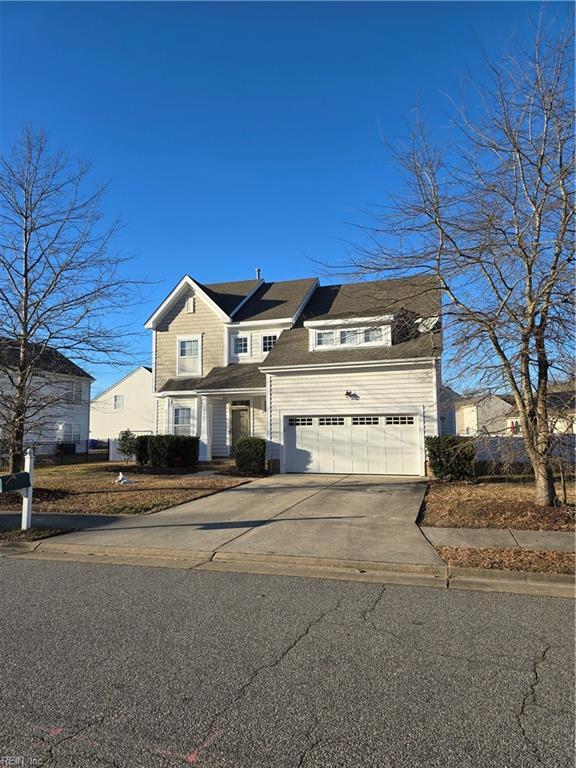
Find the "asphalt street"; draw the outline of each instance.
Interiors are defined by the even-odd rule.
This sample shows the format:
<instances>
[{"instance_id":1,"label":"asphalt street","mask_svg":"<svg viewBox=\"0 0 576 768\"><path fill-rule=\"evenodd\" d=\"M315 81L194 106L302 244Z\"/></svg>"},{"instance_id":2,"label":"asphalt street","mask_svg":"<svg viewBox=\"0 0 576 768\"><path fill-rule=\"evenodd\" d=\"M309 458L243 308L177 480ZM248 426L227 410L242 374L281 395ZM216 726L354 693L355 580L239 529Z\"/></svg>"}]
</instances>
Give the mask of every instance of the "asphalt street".
<instances>
[{"instance_id":1,"label":"asphalt street","mask_svg":"<svg viewBox=\"0 0 576 768\"><path fill-rule=\"evenodd\" d=\"M574 605L570 600L298 578L0 558L1 630L0 637L0 765L75 767L201 766L207 768L417 767L573 767Z\"/></svg>"}]
</instances>

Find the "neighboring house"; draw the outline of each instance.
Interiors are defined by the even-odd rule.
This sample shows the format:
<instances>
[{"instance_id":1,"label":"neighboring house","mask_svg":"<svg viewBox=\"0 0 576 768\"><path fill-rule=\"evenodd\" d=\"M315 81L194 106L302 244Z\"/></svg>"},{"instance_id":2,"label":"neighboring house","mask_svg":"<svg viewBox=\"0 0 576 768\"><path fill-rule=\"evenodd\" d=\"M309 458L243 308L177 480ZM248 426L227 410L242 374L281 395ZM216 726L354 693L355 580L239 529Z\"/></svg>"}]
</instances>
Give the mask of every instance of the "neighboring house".
<instances>
[{"instance_id":1,"label":"neighboring house","mask_svg":"<svg viewBox=\"0 0 576 768\"><path fill-rule=\"evenodd\" d=\"M90 388L94 379L85 371L57 350L38 344L30 344L30 355L36 358L35 368L36 373L29 388L29 397L26 421L25 446L35 446L44 451L51 450L55 443L75 444L77 452L85 449L89 434L90 404ZM10 378L17 353L14 342L6 339L0 339L0 407L4 413L2 402L6 403L12 396ZM0 420L0 433L2 428Z\"/></svg>"},{"instance_id":2,"label":"neighboring house","mask_svg":"<svg viewBox=\"0 0 576 768\"><path fill-rule=\"evenodd\" d=\"M424 437L439 432L440 350L440 291L435 280L426 277L368 282L322 287L316 278L275 282L256 280L203 285L186 275L145 324L153 333L153 365L156 406L156 433L199 435L201 459L232 455L236 440L247 435L260 436L268 441L268 458L272 470L285 472L371 473L425 475Z\"/></svg>"},{"instance_id":3,"label":"neighboring house","mask_svg":"<svg viewBox=\"0 0 576 768\"><path fill-rule=\"evenodd\" d=\"M576 401L575 393L573 385L569 385L569 389L556 389L552 386L552 391L549 391L547 406L551 432L554 434L574 434L574 412ZM522 431L518 411L514 405L507 413L507 430L506 434L518 436L522 436Z\"/></svg>"},{"instance_id":4,"label":"neighboring house","mask_svg":"<svg viewBox=\"0 0 576 768\"><path fill-rule=\"evenodd\" d=\"M510 434L508 430L508 415L513 401L511 397L484 392L463 397L456 402L456 433L460 435L468 435L473 436L481 434L487 434L501 435Z\"/></svg>"},{"instance_id":5,"label":"neighboring house","mask_svg":"<svg viewBox=\"0 0 576 768\"><path fill-rule=\"evenodd\" d=\"M152 367L140 366L109 387L93 399L90 404L90 437L98 439L116 439L121 431L129 429L136 434L153 434L155 427L155 399L153 393L153 380Z\"/></svg>"},{"instance_id":6,"label":"neighboring house","mask_svg":"<svg viewBox=\"0 0 576 768\"><path fill-rule=\"evenodd\" d=\"M456 435L456 406L461 397L459 394L446 385L440 387L439 407L440 419L440 427L439 431L441 435Z\"/></svg>"}]
</instances>

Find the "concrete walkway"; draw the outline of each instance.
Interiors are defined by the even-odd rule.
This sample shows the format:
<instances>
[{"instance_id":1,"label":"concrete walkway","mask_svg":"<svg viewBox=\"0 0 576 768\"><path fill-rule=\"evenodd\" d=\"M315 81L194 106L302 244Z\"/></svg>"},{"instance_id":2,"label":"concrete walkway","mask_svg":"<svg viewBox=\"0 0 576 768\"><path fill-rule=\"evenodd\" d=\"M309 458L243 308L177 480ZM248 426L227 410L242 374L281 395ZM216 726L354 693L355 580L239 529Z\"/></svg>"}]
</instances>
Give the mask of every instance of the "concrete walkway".
<instances>
[{"instance_id":1,"label":"concrete walkway","mask_svg":"<svg viewBox=\"0 0 576 768\"><path fill-rule=\"evenodd\" d=\"M428 527L423 526L421 530L429 541L435 546L486 548L520 548L534 550L543 550L565 552L574 552L576 539L574 532L540 531L517 530L511 529L483 529Z\"/></svg>"},{"instance_id":2,"label":"concrete walkway","mask_svg":"<svg viewBox=\"0 0 576 768\"><path fill-rule=\"evenodd\" d=\"M234 560L243 558L262 559L278 557L322 560L325 564L338 561L351 561L410 565L442 569L444 564L415 523L426 488L426 482L418 479L349 475L276 475L147 516L100 516L91 526L84 516L68 516L79 519L81 530L44 541L38 547L43 551L121 552L136 555L180 556L184 555ZM36 516L34 525L49 524L50 516ZM63 527L61 521L54 521L55 527Z\"/></svg>"}]
</instances>

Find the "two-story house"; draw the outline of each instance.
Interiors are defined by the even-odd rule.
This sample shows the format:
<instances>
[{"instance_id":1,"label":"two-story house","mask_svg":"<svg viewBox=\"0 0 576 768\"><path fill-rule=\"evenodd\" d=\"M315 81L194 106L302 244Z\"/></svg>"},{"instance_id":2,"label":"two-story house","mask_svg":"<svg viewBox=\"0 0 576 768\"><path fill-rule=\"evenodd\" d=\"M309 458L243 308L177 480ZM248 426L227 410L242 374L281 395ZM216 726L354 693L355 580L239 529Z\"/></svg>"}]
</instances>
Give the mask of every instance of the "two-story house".
<instances>
[{"instance_id":1,"label":"two-story house","mask_svg":"<svg viewBox=\"0 0 576 768\"><path fill-rule=\"evenodd\" d=\"M235 442L245 434L266 438L271 469L283 472L425 474L424 436L438 434L438 406L441 377L440 291L435 280L425 277L321 286L316 278L274 282L258 280L203 285L186 275L145 324L153 334L153 367L156 404L156 432L199 435L201 459L232 455Z\"/></svg>"},{"instance_id":2,"label":"two-story house","mask_svg":"<svg viewBox=\"0 0 576 768\"><path fill-rule=\"evenodd\" d=\"M90 406L90 391L93 377L56 349L40 344L30 343L30 356L34 359L34 372L28 391L25 437L25 446L34 446L39 452L52 452L59 443L74 445L76 451L85 450L89 434ZM12 399L14 368L18 353L15 341L0 337L0 406L3 414L10 414L9 403ZM9 431L9 425L3 424L0 414L0 433Z\"/></svg>"}]
</instances>

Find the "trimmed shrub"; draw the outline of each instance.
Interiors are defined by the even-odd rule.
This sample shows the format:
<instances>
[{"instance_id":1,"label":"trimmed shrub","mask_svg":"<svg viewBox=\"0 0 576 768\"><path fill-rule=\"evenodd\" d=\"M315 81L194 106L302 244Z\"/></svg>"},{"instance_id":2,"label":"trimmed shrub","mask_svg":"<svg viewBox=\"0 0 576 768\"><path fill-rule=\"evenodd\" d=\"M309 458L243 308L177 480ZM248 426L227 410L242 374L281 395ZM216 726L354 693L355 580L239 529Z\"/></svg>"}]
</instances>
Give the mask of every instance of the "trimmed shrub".
<instances>
[{"instance_id":1,"label":"trimmed shrub","mask_svg":"<svg viewBox=\"0 0 576 768\"><path fill-rule=\"evenodd\" d=\"M151 436L149 435L137 435L135 442L135 449L134 454L137 462L141 468L148 463L149 458L148 443Z\"/></svg>"},{"instance_id":2,"label":"trimmed shrub","mask_svg":"<svg viewBox=\"0 0 576 768\"><path fill-rule=\"evenodd\" d=\"M148 436L147 446L148 450L148 461L153 469L192 468L196 466L198 459L199 439L194 436L165 435Z\"/></svg>"},{"instance_id":3,"label":"trimmed shrub","mask_svg":"<svg viewBox=\"0 0 576 768\"><path fill-rule=\"evenodd\" d=\"M257 475L265 474L266 460L266 440L256 437L245 437L238 440L234 447L236 466L239 472L244 474Z\"/></svg>"},{"instance_id":4,"label":"trimmed shrub","mask_svg":"<svg viewBox=\"0 0 576 768\"><path fill-rule=\"evenodd\" d=\"M444 481L465 480L474 477L475 447L473 438L457 436L439 436L437 437L426 437L426 446L429 465L435 477Z\"/></svg>"}]
</instances>

